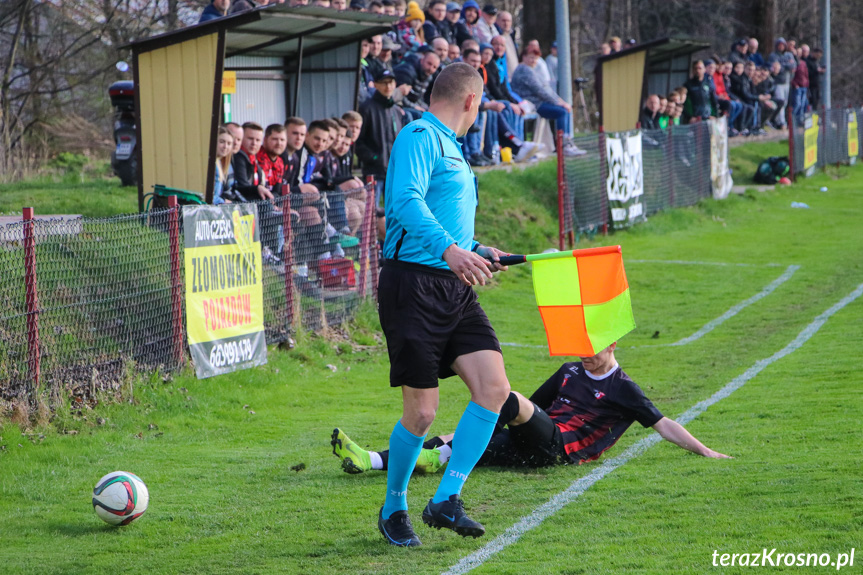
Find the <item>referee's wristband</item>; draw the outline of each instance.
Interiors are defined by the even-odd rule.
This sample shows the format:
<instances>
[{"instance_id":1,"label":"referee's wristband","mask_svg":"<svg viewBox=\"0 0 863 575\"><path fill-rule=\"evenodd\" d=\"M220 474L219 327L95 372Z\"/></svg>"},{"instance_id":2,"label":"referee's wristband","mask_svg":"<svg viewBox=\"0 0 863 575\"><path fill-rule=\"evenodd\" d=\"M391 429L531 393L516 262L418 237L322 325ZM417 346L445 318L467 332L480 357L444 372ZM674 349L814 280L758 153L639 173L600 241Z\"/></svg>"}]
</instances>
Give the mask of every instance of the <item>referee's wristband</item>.
<instances>
[{"instance_id":1,"label":"referee's wristband","mask_svg":"<svg viewBox=\"0 0 863 575\"><path fill-rule=\"evenodd\" d=\"M471 252L477 252L480 247L482 247L482 244L478 243L472 248Z\"/></svg>"}]
</instances>

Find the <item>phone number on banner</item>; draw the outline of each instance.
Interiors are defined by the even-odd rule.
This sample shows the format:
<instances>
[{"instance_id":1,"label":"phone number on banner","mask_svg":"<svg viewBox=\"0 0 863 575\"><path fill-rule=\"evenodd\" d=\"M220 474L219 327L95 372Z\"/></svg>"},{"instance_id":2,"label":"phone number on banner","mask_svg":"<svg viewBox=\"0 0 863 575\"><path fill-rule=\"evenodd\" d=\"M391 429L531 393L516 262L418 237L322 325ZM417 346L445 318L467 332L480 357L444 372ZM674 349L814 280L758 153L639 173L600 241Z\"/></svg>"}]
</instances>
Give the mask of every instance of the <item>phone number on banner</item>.
<instances>
[{"instance_id":1,"label":"phone number on banner","mask_svg":"<svg viewBox=\"0 0 863 575\"><path fill-rule=\"evenodd\" d=\"M216 344L210 351L210 364L214 367L223 367L253 360L254 350L250 337L239 340Z\"/></svg>"}]
</instances>

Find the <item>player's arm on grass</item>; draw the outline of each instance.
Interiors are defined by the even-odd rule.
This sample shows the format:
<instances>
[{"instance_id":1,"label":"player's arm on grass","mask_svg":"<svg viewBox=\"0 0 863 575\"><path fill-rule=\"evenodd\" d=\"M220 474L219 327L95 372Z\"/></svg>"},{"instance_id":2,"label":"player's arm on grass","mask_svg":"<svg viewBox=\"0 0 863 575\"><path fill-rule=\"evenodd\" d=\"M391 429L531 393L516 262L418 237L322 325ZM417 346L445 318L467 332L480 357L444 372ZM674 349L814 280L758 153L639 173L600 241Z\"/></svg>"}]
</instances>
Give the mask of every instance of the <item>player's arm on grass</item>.
<instances>
[{"instance_id":1,"label":"player's arm on grass","mask_svg":"<svg viewBox=\"0 0 863 575\"><path fill-rule=\"evenodd\" d=\"M662 438L682 448L699 455L711 458L730 458L730 456L717 452L705 446L681 425L675 421L663 416L657 423L653 425L653 429L659 433Z\"/></svg>"}]
</instances>

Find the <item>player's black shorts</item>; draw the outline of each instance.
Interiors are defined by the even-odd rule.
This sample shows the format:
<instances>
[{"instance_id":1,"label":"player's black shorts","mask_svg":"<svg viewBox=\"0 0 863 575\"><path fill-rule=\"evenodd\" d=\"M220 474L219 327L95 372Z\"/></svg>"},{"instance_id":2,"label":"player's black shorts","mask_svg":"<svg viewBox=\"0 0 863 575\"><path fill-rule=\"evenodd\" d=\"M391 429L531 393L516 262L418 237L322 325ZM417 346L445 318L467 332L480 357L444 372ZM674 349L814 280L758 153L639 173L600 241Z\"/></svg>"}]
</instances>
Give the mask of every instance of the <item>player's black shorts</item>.
<instances>
[{"instance_id":1,"label":"player's black shorts","mask_svg":"<svg viewBox=\"0 0 863 575\"><path fill-rule=\"evenodd\" d=\"M502 351L496 335L472 288L461 281L451 272L411 263L385 260L380 276L378 294L379 316L386 339L391 366L390 373L390 385L394 387L405 385L412 388L433 388L438 386L438 380L456 375L450 367L458 356L482 350Z\"/></svg>"},{"instance_id":2,"label":"player's black shorts","mask_svg":"<svg viewBox=\"0 0 863 575\"><path fill-rule=\"evenodd\" d=\"M571 463L565 450L562 433L547 413L534 404L534 413L530 420L522 425L503 427L502 421L511 421L518 413L518 402L511 396L502 408L498 426L479 462L478 466L525 467L540 467Z\"/></svg>"}]
</instances>

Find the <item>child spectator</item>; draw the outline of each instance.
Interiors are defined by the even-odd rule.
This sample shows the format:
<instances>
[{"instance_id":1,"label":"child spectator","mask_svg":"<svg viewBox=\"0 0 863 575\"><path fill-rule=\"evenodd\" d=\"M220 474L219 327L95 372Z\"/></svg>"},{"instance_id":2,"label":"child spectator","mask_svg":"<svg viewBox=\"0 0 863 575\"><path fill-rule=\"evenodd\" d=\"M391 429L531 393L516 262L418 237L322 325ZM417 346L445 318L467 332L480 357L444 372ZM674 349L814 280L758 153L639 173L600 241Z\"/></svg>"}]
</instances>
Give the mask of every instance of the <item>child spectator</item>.
<instances>
[{"instance_id":1,"label":"child spectator","mask_svg":"<svg viewBox=\"0 0 863 575\"><path fill-rule=\"evenodd\" d=\"M425 16L422 10L416 2L412 1L408 3L406 15L396 25L396 36L398 41L404 48L404 52L415 52L427 44L422 27L425 21Z\"/></svg>"}]
</instances>

